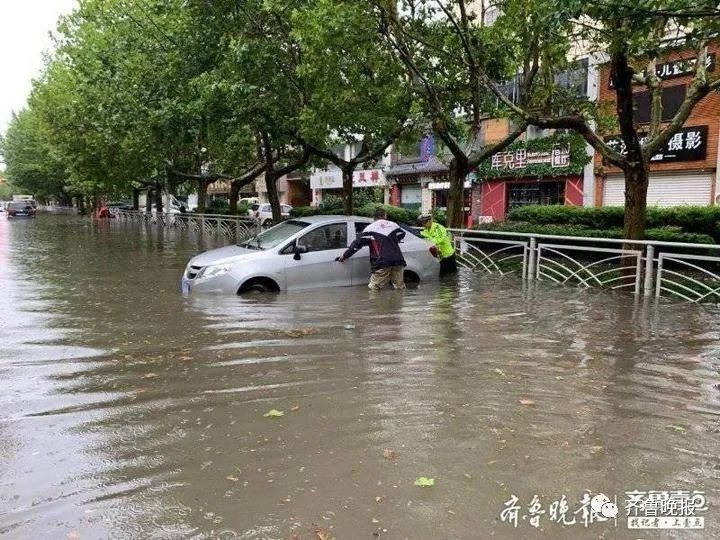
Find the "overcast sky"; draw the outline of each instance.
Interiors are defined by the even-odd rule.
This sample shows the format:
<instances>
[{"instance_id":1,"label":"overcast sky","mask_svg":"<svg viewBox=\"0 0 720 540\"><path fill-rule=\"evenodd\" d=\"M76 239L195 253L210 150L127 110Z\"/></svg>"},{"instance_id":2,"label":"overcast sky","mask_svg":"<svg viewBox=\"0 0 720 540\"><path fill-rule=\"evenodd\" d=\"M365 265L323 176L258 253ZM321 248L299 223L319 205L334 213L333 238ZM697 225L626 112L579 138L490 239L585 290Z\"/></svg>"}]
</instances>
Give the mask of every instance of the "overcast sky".
<instances>
[{"instance_id":1,"label":"overcast sky","mask_svg":"<svg viewBox=\"0 0 720 540\"><path fill-rule=\"evenodd\" d=\"M31 89L31 81L40 74L43 66L43 51L49 50L53 45L48 33L55 30L59 15L70 13L77 4L77 0L0 0L0 133L4 133L13 111L18 111L25 106L27 97Z\"/></svg>"}]
</instances>

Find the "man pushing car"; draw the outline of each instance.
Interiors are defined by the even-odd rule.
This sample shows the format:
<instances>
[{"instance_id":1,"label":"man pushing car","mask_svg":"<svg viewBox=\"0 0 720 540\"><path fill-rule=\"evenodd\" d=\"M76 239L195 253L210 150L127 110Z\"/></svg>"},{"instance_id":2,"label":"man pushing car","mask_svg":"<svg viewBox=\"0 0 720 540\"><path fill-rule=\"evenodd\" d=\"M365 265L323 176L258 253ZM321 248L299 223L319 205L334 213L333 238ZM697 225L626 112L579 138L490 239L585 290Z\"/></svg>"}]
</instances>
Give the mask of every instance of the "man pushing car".
<instances>
[{"instance_id":1,"label":"man pushing car","mask_svg":"<svg viewBox=\"0 0 720 540\"><path fill-rule=\"evenodd\" d=\"M371 275L368 288L378 290L384 288L390 281L395 289L405 289L404 276L404 268L406 264L398 243L404 238L406 233L394 222L387 220L386 212L379 208L374 214L374 222L366 227L356 238L344 253L335 260L342 263L352 256L364 246L369 246L370 256Z\"/></svg>"}]
</instances>

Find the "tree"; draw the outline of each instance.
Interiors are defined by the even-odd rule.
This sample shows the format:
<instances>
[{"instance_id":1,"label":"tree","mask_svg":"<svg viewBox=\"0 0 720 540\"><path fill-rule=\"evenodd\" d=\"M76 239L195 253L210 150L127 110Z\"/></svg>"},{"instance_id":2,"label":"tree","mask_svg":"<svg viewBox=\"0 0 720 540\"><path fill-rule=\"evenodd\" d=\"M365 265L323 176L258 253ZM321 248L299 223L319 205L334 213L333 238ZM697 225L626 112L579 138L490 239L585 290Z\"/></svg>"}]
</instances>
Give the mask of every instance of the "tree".
<instances>
[{"instance_id":1,"label":"tree","mask_svg":"<svg viewBox=\"0 0 720 540\"><path fill-rule=\"evenodd\" d=\"M510 144L525 132L527 122L520 116L511 132L501 140L487 145L483 137L483 120L496 114L495 100L489 98L492 92L483 85L485 79L503 79L512 74L505 46L495 31L484 24L470 6L476 3L463 0L439 0L424 2L398 2L394 0L375 0L384 21L383 32L385 38L394 49L406 68L414 89L422 98L422 112L430 121L432 128L452 155L449 165L450 177L447 217L449 226L458 227L463 225L463 190L466 177L481 162ZM541 33L547 30L548 24L538 24L521 57L528 68L521 87L520 102L525 103L532 99L536 74L542 60Z\"/></svg>"},{"instance_id":2,"label":"tree","mask_svg":"<svg viewBox=\"0 0 720 540\"><path fill-rule=\"evenodd\" d=\"M565 101L560 108L551 94L546 103L517 104L506 98L493 82L485 78L483 82L512 113L525 122L544 128L561 128L575 130L609 163L619 167L625 175L625 208L624 237L636 240L644 237L650 160L683 125L696 105L710 93L720 89L720 76L711 76L707 71L708 46L717 38L720 27L720 12L713 2L690 2L686 0L648 1L607 0L603 2L583 2L579 0L568 0L560 2L533 4L533 13L539 18L566 20L570 24L558 26L555 33L546 35L544 41L547 47L555 47L567 55L573 54L573 43L583 43L588 51L606 51L612 85L616 96L614 114L579 99ZM670 52L683 52L682 57L694 66L685 97L674 116L667 122L662 120L662 91L664 83L656 71L660 59ZM521 0L509 0L500 4L505 12L503 28L509 35L521 36L525 30L518 6L528 4ZM642 128L634 110L634 88L638 85L645 85L651 97L650 124ZM627 150L623 155L605 142L604 135L618 131ZM640 132L647 128L644 138Z\"/></svg>"},{"instance_id":3,"label":"tree","mask_svg":"<svg viewBox=\"0 0 720 540\"><path fill-rule=\"evenodd\" d=\"M58 201L63 204L69 204L70 196L66 188L67 173L63 164L56 155L56 150L48 141L48 135L46 127L32 110L24 109L12 117L5 136L0 142L0 151L7 165L6 176L16 188L33 195L40 201Z\"/></svg>"},{"instance_id":4,"label":"tree","mask_svg":"<svg viewBox=\"0 0 720 540\"><path fill-rule=\"evenodd\" d=\"M295 69L296 78L306 91L300 115L302 137L315 155L336 165L342 171L343 185L342 197L344 213L350 216L353 212L353 175L356 168L364 163L377 161L403 132L410 120L412 93L406 81L406 71L386 42L377 40L382 22L378 11L369 3L350 0L314 0L307 8L295 10L292 17L293 35L297 40L302 52L300 64ZM334 148L350 145L354 152L348 159Z\"/></svg>"}]
</instances>

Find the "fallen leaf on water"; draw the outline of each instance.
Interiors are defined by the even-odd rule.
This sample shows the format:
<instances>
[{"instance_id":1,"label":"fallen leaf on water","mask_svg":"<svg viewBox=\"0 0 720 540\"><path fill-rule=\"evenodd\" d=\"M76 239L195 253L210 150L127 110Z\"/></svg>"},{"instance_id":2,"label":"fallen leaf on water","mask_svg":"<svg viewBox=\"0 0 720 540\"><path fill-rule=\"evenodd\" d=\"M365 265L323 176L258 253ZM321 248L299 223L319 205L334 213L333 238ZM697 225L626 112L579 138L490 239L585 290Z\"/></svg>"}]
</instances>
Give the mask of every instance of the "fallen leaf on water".
<instances>
[{"instance_id":1,"label":"fallen leaf on water","mask_svg":"<svg viewBox=\"0 0 720 540\"><path fill-rule=\"evenodd\" d=\"M153 373L152 372L144 375L143 378L147 379L152 378L158 377L159 376L155 373Z\"/></svg>"},{"instance_id":2,"label":"fallen leaf on water","mask_svg":"<svg viewBox=\"0 0 720 540\"><path fill-rule=\"evenodd\" d=\"M591 447L591 454L597 454L602 452L603 450L603 446L598 446L600 445Z\"/></svg>"},{"instance_id":3,"label":"fallen leaf on water","mask_svg":"<svg viewBox=\"0 0 720 540\"><path fill-rule=\"evenodd\" d=\"M463 476L468 479L472 479L472 478L471 474L467 473L464 473Z\"/></svg>"},{"instance_id":4,"label":"fallen leaf on water","mask_svg":"<svg viewBox=\"0 0 720 540\"><path fill-rule=\"evenodd\" d=\"M280 417L284 416L284 412L279 410L273 409L271 409L271 410L267 412L262 416L268 418L273 418Z\"/></svg>"},{"instance_id":5,"label":"fallen leaf on water","mask_svg":"<svg viewBox=\"0 0 720 540\"><path fill-rule=\"evenodd\" d=\"M389 460L394 460L398 458L399 454L392 449L388 448L384 448L383 453L384 457Z\"/></svg>"},{"instance_id":6,"label":"fallen leaf on water","mask_svg":"<svg viewBox=\"0 0 720 540\"><path fill-rule=\"evenodd\" d=\"M501 369L497 368L496 367L493 371L497 374L503 376L505 376L505 374Z\"/></svg>"},{"instance_id":7,"label":"fallen leaf on water","mask_svg":"<svg viewBox=\"0 0 720 540\"><path fill-rule=\"evenodd\" d=\"M227 478L226 479L233 482L238 482L239 480L238 476L230 475L225 477Z\"/></svg>"},{"instance_id":8,"label":"fallen leaf on water","mask_svg":"<svg viewBox=\"0 0 720 540\"><path fill-rule=\"evenodd\" d=\"M684 427L675 425L668 425L667 427L670 429L672 429L679 432L684 433L686 432L686 429Z\"/></svg>"},{"instance_id":9,"label":"fallen leaf on water","mask_svg":"<svg viewBox=\"0 0 720 540\"><path fill-rule=\"evenodd\" d=\"M382 496L376 496L375 498L375 502L378 503L379 503L385 498Z\"/></svg>"},{"instance_id":10,"label":"fallen leaf on water","mask_svg":"<svg viewBox=\"0 0 720 540\"><path fill-rule=\"evenodd\" d=\"M434 486L434 478L423 477L419 477L414 481L414 485L416 486L423 487L430 487Z\"/></svg>"},{"instance_id":11,"label":"fallen leaf on water","mask_svg":"<svg viewBox=\"0 0 720 540\"><path fill-rule=\"evenodd\" d=\"M525 398L521 398L519 402L520 402L521 405L529 405L527 406L535 405L535 401L531 399Z\"/></svg>"},{"instance_id":12,"label":"fallen leaf on water","mask_svg":"<svg viewBox=\"0 0 720 540\"><path fill-rule=\"evenodd\" d=\"M296 405L290 408L291 411L294 412L298 411L300 408L300 406L298 405Z\"/></svg>"},{"instance_id":13,"label":"fallen leaf on water","mask_svg":"<svg viewBox=\"0 0 720 540\"><path fill-rule=\"evenodd\" d=\"M326 529L321 528L319 529L315 529L315 531L314 531L317 536L319 540L331 540L332 538L331 533Z\"/></svg>"}]
</instances>

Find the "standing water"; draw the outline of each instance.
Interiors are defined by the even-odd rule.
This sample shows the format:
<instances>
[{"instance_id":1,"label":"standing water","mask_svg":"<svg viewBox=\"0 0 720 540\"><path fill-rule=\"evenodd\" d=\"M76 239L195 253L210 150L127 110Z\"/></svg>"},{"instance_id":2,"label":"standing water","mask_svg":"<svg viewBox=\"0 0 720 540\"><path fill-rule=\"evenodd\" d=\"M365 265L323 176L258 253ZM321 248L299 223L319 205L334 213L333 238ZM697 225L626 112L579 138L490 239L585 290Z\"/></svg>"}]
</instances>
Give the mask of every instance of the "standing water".
<instances>
[{"instance_id":1,"label":"standing water","mask_svg":"<svg viewBox=\"0 0 720 540\"><path fill-rule=\"evenodd\" d=\"M193 254L213 246L155 227L100 224L74 218L42 216L32 221L0 221L0 535L4 538L487 538L708 538L720 536L720 318L717 310L686 304L645 305L632 296L543 285L527 290L519 280L476 275L408 291L373 294L362 287L251 297L180 297L177 280ZM705 530L632 531L627 528L626 491L704 491ZM618 518L586 524L581 501L584 493L604 493L619 506ZM551 519L551 503L565 496L568 504L565 527ZM544 513L534 522L528 509L536 495ZM517 526L506 511L516 496L519 508ZM415 486L419 477L433 478L432 487Z\"/></svg>"}]
</instances>

